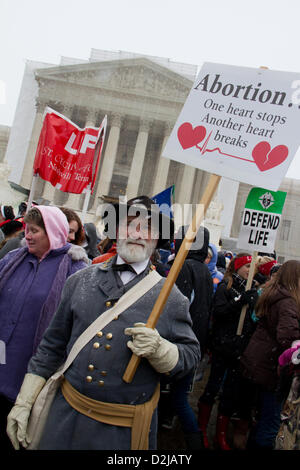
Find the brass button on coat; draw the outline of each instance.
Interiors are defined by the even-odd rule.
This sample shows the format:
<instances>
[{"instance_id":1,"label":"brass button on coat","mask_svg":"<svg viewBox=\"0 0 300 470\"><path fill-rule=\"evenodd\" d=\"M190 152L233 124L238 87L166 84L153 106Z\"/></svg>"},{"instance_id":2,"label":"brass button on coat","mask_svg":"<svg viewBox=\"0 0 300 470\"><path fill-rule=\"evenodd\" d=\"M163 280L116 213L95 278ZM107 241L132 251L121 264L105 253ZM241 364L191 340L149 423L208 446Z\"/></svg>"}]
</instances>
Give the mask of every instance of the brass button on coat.
<instances>
[{"instance_id":1,"label":"brass button on coat","mask_svg":"<svg viewBox=\"0 0 300 470\"><path fill-rule=\"evenodd\" d=\"M111 307L112 303L111 301L106 301L105 305L107 306L105 307Z\"/></svg>"},{"instance_id":2,"label":"brass button on coat","mask_svg":"<svg viewBox=\"0 0 300 470\"><path fill-rule=\"evenodd\" d=\"M91 383L93 379L92 376L87 376L86 379L87 382L90 383Z\"/></svg>"},{"instance_id":3,"label":"brass button on coat","mask_svg":"<svg viewBox=\"0 0 300 470\"><path fill-rule=\"evenodd\" d=\"M105 348L106 350L110 350L111 348L111 346L107 344L106 343Z\"/></svg>"},{"instance_id":4,"label":"brass button on coat","mask_svg":"<svg viewBox=\"0 0 300 470\"><path fill-rule=\"evenodd\" d=\"M104 381L103 380L99 380L98 383L99 386L104 386Z\"/></svg>"},{"instance_id":5,"label":"brass button on coat","mask_svg":"<svg viewBox=\"0 0 300 470\"><path fill-rule=\"evenodd\" d=\"M101 371L101 375L104 376L108 375L107 374L107 371Z\"/></svg>"},{"instance_id":6,"label":"brass button on coat","mask_svg":"<svg viewBox=\"0 0 300 470\"><path fill-rule=\"evenodd\" d=\"M102 337L103 336L103 332L102 331L98 331L100 332L96 332L98 333L96 334L98 337Z\"/></svg>"},{"instance_id":7,"label":"brass button on coat","mask_svg":"<svg viewBox=\"0 0 300 470\"><path fill-rule=\"evenodd\" d=\"M88 366L88 370L93 371L94 369L94 365L93 364L89 364Z\"/></svg>"},{"instance_id":8,"label":"brass button on coat","mask_svg":"<svg viewBox=\"0 0 300 470\"><path fill-rule=\"evenodd\" d=\"M93 348L98 349L100 347L100 343L96 342L93 344Z\"/></svg>"},{"instance_id":9,"label":"brass button on coat","mask_svg":"<svg viewBox=\"0 0 300 470\"><path fill-rule=\"evenodd\" d=\"M110 338L111 340L113 336L112 333L107 333L106 336L106 338L110 340Z\"/></svg>"}]
</instances>

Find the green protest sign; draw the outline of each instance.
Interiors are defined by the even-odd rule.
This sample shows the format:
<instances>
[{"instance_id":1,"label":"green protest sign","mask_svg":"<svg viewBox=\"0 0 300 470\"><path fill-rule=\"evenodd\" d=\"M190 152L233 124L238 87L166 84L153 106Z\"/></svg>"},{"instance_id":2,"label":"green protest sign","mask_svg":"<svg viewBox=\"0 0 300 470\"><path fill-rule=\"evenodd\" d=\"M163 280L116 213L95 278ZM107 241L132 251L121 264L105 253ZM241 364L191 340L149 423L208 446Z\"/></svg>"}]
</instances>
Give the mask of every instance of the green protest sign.
<instances>
[{"instance_id":1,"label":"green protest sign","mask_svg":"<svg viewBox=\"0 0 300 470\"><path fill-rule=\"evenodd\" d=\"M246 202L242 220L241 227L237 244L237 248L253 251L274 252L276 237L286 196L286 192L278 191L276 192L261 188L252 188L249 194Z\"/></svg>"}]
</instances>

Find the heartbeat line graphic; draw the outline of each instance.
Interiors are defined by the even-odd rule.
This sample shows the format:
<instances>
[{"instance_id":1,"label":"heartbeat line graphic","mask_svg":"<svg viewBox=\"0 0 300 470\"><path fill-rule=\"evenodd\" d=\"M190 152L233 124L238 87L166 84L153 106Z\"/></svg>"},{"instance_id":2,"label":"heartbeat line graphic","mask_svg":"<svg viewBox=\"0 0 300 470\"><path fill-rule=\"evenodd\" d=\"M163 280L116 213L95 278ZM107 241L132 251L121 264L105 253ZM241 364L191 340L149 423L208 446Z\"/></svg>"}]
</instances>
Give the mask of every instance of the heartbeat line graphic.
<instances>
[{"instance_id":1,"label":"heartbeat line graphic","mask_svg":"<svg viewBox=\"0 0 300 470\"><path fill-rule=\"evenodd\" d=\"M220 155L228 156L231 157L242 160L252 163L256 163L252 160L241 157L223 152L221 151L219 147L214 148L212 149L208 149L206 148L210 138L212 131L209 134L202 147L196 144L195 147L200 150L201 154L202 155L203 155L207 152L212 153L210 152L218 151Z\"/></svg>"}]
</instances>

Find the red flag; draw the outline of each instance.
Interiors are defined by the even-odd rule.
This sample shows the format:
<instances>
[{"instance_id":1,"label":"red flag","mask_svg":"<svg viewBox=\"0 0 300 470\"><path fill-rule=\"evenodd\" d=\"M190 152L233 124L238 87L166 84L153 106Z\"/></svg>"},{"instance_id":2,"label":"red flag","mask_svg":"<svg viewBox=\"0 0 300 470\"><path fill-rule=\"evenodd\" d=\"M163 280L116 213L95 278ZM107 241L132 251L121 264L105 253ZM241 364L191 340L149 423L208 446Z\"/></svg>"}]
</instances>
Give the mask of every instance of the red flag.
<instances>
[{"instance_id":1,"label":"red flag","mask_svg":"<svg viewBox=\"0 0 300 470\"><path fill-rule=\"evenodd\" d=\"M88 127L81 129L65 117L48 107L46 107L43 124L37 148L34 164L34 174L38 174L41 178L49 182L54 186L64 192L74 193L79 194L83 192L89 187L93 191L99 164L106 128L106 116L99 128Z\"/></svg>"}]
</instances>

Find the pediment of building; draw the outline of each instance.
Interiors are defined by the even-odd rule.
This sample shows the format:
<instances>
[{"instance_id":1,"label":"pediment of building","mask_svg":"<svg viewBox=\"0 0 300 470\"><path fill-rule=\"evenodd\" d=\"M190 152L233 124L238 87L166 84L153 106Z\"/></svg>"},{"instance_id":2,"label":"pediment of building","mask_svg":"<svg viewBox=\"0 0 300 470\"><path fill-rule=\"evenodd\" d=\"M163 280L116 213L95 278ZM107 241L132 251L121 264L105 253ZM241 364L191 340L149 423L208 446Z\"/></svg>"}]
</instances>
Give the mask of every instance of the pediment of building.
<instances>
[{"instance_id":1,"label":"pediment of building","mask_svg":"<svg viewBox=\"0 0 300 470\"><path fill-rule=\"evenodd\" d=\"M62 66L39 69L36 72L36 77L38 81L48 80L64 82L71 84L94 87L126 93L132 93L167 98L185 99L192 85L192 81L185 77L169 69L146 58L136 58L113 61L92 62L81 64Z\"/></svg>"}]
</instances>

